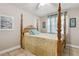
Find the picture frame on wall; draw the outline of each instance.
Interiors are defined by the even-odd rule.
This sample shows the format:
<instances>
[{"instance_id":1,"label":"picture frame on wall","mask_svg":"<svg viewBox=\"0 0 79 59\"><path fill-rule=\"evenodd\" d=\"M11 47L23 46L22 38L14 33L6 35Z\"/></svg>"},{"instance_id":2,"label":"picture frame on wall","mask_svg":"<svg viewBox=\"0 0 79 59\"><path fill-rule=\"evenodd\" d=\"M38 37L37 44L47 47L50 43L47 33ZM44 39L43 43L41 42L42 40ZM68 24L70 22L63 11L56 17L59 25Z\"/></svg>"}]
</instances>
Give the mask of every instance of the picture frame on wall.
<instances>
[{"instance_id":1,"label":"picture frame on wall","mask_svg":"<svg viewBox=\"0 0 79 59\"><path fill-rule=\"evenodd\" d=\"M46 28L46 22L42 22L42 28Z\"/></svg>"},{"instance_id":2,"label":"picture frame on wall","mask_svg":"<svg viewBox=\"0 0 79 59\"><path fill-rule=\"evenodd\" d=\"M76 26L76 18L70 18L70 23L69 21L70 25L70 28L75 28Z\"/></svg>"},{"instance_id":3,"label":"picture frame on wall","mask_svg":"<svg viewBox=\"0 0 79 59\"><path fill-rule=\"evenodd\" d=\"M9 29L12 29L13 27L13 17L9 16L1 15L0 18L0 29L2 30L7 29L5 30Z\"/></svg>"}]
</instances>

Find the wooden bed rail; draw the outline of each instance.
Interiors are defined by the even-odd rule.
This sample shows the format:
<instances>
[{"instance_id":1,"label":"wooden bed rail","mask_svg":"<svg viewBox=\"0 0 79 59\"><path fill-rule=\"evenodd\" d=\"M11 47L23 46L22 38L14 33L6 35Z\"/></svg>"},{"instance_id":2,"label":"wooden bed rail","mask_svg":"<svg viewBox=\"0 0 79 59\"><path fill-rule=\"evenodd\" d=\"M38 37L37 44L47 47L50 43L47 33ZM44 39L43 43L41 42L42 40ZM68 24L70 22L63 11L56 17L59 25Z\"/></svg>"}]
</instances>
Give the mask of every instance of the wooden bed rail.
<instances>
[{"instance_id":1,"label":"wooden bed rail","mask_svg":"<svg viewBox=\"0 0 79 59\"><path fill-rule=\"evenodd\" d=\"M62 50L61 52L62 48L61 35L61 4L59 2L58 13L58 18L57 29L58 27L57 34L58 39L57 42L57 55L60 56L61 56L61 55Z\"/></svg>"}]
</instances>

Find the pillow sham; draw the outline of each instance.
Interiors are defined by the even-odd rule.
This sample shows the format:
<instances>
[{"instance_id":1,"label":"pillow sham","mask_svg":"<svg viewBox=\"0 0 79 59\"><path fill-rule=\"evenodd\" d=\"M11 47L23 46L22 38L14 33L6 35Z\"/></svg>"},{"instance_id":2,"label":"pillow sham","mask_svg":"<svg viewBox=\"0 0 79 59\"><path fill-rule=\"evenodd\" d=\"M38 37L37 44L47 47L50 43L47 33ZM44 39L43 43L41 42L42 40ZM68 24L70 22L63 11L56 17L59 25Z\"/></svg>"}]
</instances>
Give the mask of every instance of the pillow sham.
<instances>
[{"instance_id":1,"label":"pillow sham","mask_svg":"<svg viewBox=\"0 0 79 59\"><path fill-rule=\"evenodd\" d=\"M30 30L30 32L28 32L32 35L36 35L41 33L35 29L31 29L33 30Z\"/></svg>"}]
</instances>

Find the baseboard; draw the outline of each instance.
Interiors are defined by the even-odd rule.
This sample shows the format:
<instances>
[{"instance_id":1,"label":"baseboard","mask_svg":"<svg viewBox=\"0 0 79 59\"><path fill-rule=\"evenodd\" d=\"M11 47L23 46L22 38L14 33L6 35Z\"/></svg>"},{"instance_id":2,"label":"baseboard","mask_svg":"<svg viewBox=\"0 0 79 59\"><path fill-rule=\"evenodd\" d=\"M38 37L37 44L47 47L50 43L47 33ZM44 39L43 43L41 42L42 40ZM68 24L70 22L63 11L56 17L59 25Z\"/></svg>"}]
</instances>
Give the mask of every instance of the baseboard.
<instances>
[{"instance_id":1,"label":"baseboard","mask_svg":"<svg viewBox=\"0 0 79 59\"><path fill-rule=\"evenodd\" d=\"M18 45L13 47L0 51L0 55L1 54L14 50L20 48L20 45Z\"/></svg>"},{"instance_id":2,"label":"baseboard","mask_svg":"<svg viewBox=\"0 0 79 59\"><path fill-rule=\"evenodd\" d=\"M79 48L79 46L74 45L70 44L68 44L66 45L74 48Z\"/></svg>"}]
</instances>

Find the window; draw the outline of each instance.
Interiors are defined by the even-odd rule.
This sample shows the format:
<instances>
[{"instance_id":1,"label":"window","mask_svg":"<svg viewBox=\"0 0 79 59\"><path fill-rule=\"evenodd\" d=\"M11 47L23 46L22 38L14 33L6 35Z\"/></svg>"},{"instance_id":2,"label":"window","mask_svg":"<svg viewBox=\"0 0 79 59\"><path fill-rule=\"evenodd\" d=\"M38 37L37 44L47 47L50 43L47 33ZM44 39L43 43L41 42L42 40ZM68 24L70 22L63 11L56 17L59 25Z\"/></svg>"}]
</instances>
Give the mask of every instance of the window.
<instances>
[{"instance_id":1,"label":"window","mask_svg":"<svg viewBox=\"0 0 79 59\"><path fill-rule=\"evenodd\" d=\"M54 16L50 16L48 17L47 26L47 32L52 33L57 33L57 27L58 15L52 15ZM64 28L64 14L61 14L61 28L63 34Z\"/></svg>"}]
</instances>

